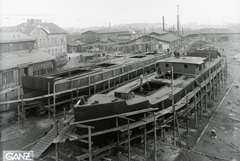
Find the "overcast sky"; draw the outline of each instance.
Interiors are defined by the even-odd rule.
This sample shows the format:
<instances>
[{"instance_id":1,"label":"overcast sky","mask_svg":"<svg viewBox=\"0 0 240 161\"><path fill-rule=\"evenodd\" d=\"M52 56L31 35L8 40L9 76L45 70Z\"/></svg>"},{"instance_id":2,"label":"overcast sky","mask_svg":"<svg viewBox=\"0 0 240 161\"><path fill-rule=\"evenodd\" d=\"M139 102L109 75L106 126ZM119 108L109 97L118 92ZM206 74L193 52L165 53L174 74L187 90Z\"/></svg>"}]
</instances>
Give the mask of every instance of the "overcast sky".
<instances>
[{"instance_id":1,"label":"overcast sky","mask_svg":"<svg viewBox=\"0 0 240 161\"><path fill-rule=\"evenodd\" d=\"M179 4L180 18L180 24L196 23L201 24L212 24L223 25L224 22L235 23L240 23L240 0L0 0L0 26L10 26L19 24L31 18L41 19L46 22L53 22L62 27L85 27L104 26L109 24L114 25L114 24L147 22L152 23L162 22L162 16L165 16L165 23L170 24L176 24L177 6Z\"/></svg>"}]
</instances>

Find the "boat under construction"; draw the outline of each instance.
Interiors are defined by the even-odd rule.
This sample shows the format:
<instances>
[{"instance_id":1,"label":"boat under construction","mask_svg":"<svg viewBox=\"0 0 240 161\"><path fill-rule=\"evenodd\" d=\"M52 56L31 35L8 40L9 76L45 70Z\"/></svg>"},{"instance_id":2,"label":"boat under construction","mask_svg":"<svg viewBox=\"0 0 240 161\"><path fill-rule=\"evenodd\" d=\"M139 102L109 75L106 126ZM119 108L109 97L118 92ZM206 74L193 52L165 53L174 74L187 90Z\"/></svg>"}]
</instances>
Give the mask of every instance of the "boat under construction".
<instances>
[{"instance_id":1,"label":"boat under construction","mask_svg":"<svg viewBox=\"0 0 240 161\"><path fill-rule=\"evenodd\" d=\"M34 158L38 159L53 142L57 147L59 143L73 143L78 145L79 152L71 156L78 160L89 160L98 159L111 153L113 148L115 152L126 152L130 158L130 150L131 142L135 141L144 140L144 150L146 153L146 134L154 132L155 139L154 146L156 143L156 133L158 129L164 134L165 129L171 127L175 130L178 126L178 117L185 118L189 124L189 115L192 110L195 114L196 123L198 115L202 115L204 106L206 109L208 99L215 96L225 76L226 66L226 62L223 58L222 53L214 49L209 49L194 50L181 54L175 51L164 53L144 53L115 59L96 64L95 66L81 67L55 73L38 77L32 76L23 76L22 80L24 96L15 100L0 103L1 104L10 104L11 106L6 106L5 110L13 108L17 103L18 109L18 115L20 119L25 120L24 114L26 110L41 109L48 112L50 117L52 112L54 120L56 115L63 114L63 120L59 122L36 144L31 149L34 153ZM128 147L128 151L121 146L127 143ZM35 112L40 114L41 110Z\"/></svg>"},{"instance_id":2,"label":"boat under construction","mask_svg":"<svg viewBox=\"0 0 240 161\"><path fill-rule=\"evenodd\" d=\"M156 61L156 72L149 74L143 72L139 78L106 93L100 94L95 94L88 98L81 96L73 109L74 114L67 118L64 122L65 126L53 143L62 143L70 141L78 141L78 145L83 152L74 157L78 160L98 158L110 153L110 149L115 148L116 151L122 151L121 145L128 143L128 156L130 152L131 141L144 137L146 151L146 134L153 132L155 137L157 129L162 131L166 128L169 128L173 122L174 130L178 125L177 117L181 117L189 121L189 113L194 110L196 123L198 115L202 115L204 106L207 107L207 99L215 96L217 91L220 87L220 82L223 82L225 61L224 63L221 55L217 50L197 50L190 52L185 56L181 56L177 53L173 56L168 58Z\"/></svg>"}]
</instances>

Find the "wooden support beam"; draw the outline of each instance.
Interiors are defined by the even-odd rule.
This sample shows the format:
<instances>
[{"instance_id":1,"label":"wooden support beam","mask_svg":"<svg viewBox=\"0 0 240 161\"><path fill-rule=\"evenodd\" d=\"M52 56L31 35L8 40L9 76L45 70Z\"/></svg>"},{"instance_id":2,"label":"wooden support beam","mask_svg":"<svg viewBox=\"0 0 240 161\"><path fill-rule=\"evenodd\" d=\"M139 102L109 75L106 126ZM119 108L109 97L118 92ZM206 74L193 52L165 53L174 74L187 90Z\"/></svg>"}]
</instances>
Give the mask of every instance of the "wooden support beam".
<instances>
[{"instance_id":1,"label":"wooden support beam","mask_svg":"<svg viewBox=\"0 0 240 161\"><path fill-rule=\"evenodd\" d=\"M94 82L94 93L95 95L97 93L96 88L97 90L96 85Z\"/></svg>"},{"instance_id":2,"label":"wooden support beam","mask_svg":"<svg viewBox=\"0 0 240 161\"><path fill-rule=\"evenodd\" d=\"M50 94L50 82L48 82L48 94ZM51 114L49 110L48 112L48 118L52 117L51 116ZM50 104L50 97L48 97L48 107Z\"/></svg>"},{"instance_id":3,"label":"wooden support beam","mask_svg":"<svg viewBox=\"0 0 240 161\"><path fill-rule=\"evenodd\" d=\"M117 132L117 147L118 149L120 145L119 142L120 141L119 138L120 140L119 131L117 131ZM116 127L118 128L119 127L118 118L117 116L116 118ZM120 153L119 152L117 153L118 161L120 161Z\"/></svg>"},{"instance_id":4,"label":"wooden support beam","mask_svg":"<svg viewBox=\"0 0 240 161\"><path fill-rule=\"evenodd\" d=\"M181 135L179 129L179 124L177 116L176 117L176 122L178 134L180 143L180 148L182 148Z\"/></svg>"},{"instance_id":5,"label":"wooden support beam","mask_svg":"<svg viewBox=\"0 0 240 161\"><path fill-rule=\"evenodd\" d=\"M205 111L207 111L207 84L205 80Z\"/></svg>"},{"instance_id":6,"label":"wooden support beam","mask_svg":"<svg viewBox=\"0 0 240 161\"><path fill-rule=\"evenodd\" d=\"M26 120L25 112L24 105L25 104L23 100L23 94L22 97L22 104L21 102L22 107L22 111L20 115L18 116L22 115L23 118L22 121L21 127L23 128L24 124L24 121L23 120Z\"/></svg>"},{"instance_id":7,"label":"wooden support beam","mask_svg":"<svg viewBox=\"0 0 240 161\"><path fill-rule=\"evenodd\" d=\"M110 92L110 80L108 76L108 92Z\"/></svg>"},{"instance_id":8,"label":"wooden support beam","mask_svg":"<svg viewBox=\"0 0 240 161\"><path fill-rule=\"evenodd\" d=\"M58 143L55 143L55 149L56 161L60 160L59 159L58 150ZM58 120L55 121L56 131L56 138L58 135Z\"/></svg>"},{"instance_id":9,"label":"wooden support beam","mask_svg":"<svg viewBox=\"0 0 240 161\"><path fill-rule=\"evenodd\" d=\"M18 115L20 115L20 104L18 102ZM18 88L18 99L20 99L20 88ZM18 124L20 127L20 117L18 117Z\"/></svg>"},{"instance_id":10,"label":"wooden support beam","mask_svg":"<svg viewBox=\"0 0 240 161\"><path fill-rule=\"evenodd\" d=\"M92 147L91 134L91 128L92 127L88 126L88 141L89 155L89 161L92 161Z\"/></svg>"},{"instance_id":11,"label":"wooden support beam","mask_svg":"<svg viewBox=\"0 0 240 161\"><path fill-rule=\"evenodd\" d=\"M89 97L91 94L91 86L90 75L88 75L88 81L89 93Z\"/></svg>"},{"instance_id":12,"label":"wooden support beam","mask_svg":"<svg viewBox=\"0 0 240 161\"><path fill-rule=\"evenodd\" d=\"M116 76L116 72L114 68L113 73L114 77ZM115 80L114 78L113 82L114 83L113 85L115 88Z\"/></svg>"},{"instance_id":13,"label":"wooden support beam","mask_svg":"<svg viewBox=\"0 0 240 161\"><path fill-rule=\"evenodd\" d=\"M74 122L72 123L68 123L71 125L75 125L76 127L83 128L89 128L94 129L95 127L81 124L74 124Z\"/></svg>"},{"instance_id":14,"label":"wooden support beam","mask_svg":"<svg viewBox=\"0 0 240 161\"><path fill-rule=\"evenodd\" d=\"M73 91L71 91L71 104L73 104ZM73 89L73 79L71 79L71 89Z\"/></svg>"},{"instance_id":15,"label":"wooden support beam","mask_svg":"<svg viewBox=\"0 0 240 161\"><path fill-rule=\"evenodd\" d=\"M124 116L120 116L122 115L118 116L120 118L132 121L134 122L136 120L129 118L128 118Z\"/></svg>"},{"instance_id":16,"label":"wooden support beam","mask_svg":"<svg viewBox=\"0 0 240 161\"><path fill-rule=\"evenodd\" d=\"M203 99L202 101L203 97L203 89L201 85L200 92L200 116L202 119L203 113ZM203 79L202 80L203 82Z\"/></svg>"},{"instance_id":17,"label":"wooden support beam","mask_svg":"<svg viewBox=\"0 0 240 161\"><path fill-rule=\"evenodd\" d=\"M186 121L187 125L187 136L189 133L189 115L188 102L189 100L188 99L187 90L185 89L186 103L186 113L187 123Z\"/></svg>"},{"instance_id":18,"label":"wooden support beam","mask_svg":"<svg viewBox=\"0 0 240 161\"><path fill-rule=\"evenodd\" d=\"M157 124L156 121L156 117L154 114L154 160L157 161L157 132L156 128Z\"/></svg>"},{"instance_id":19,"label":"wooden support beam","mask_svg":"<svg viewBox=\"0 0 240 161\"><path fill-rule=\"evenodd\" d=\"M54 82L53 87L53 95L54 93L53 98L53 106L54 108L53 117L55 121L56 117L55 119L56 113L56 98L55 93L56 87Z\"/></svg>"},{"instance_id":20,"label":"wooden support beam","mask_svg":"<svg viewBox=\"0 0 240 161\"><path fill-rule=\"evenodd\" d=\"M131 133L130 135L130 129L129 125L130 121L131 120L127 119L128 125L128 161L130 161L130 154L131 156L130 151L130 147L131 149L130 142L131 141L130 138Z\"/></svg>"},{"instance_id":21,"label":"wooden support beam","mask_svg":"<svg viewBox=\"0 0 240 161\"><path fill-rule=\"evenodd\" d=\"M197 111L198 113L197 108L197 103L196 96L196 92L194 88L194 87L193 85L194 97L194 103L195 117L195 124L196 126L198 122L197 117L198 114Z\"/></svg>"},{"instance_id":22,"label":"wooden support beam","mask_svg":"<svg viewBox=\"0 0 240 161\"><path fill-rule=\"evenodd\" d=\"M162 132L163 142L165 141L165 130L166 129L162 128ZM163 123L162 121L163 125L165 125L165 116L163 114L162 119ZM162 111L164 108L164 101L162 101Z\"/></svg>"},{"instance_id":23,"label":"wooden support beam","mask_svg":"<svg viewBox=\"0 0 240 161\"><path fill-rule=\"evenodd\" d=\"M144 126L144 155L147 155L147 132L146 123ZM144 113L144 118L146 118L146 113Z\"/></svg>"}]
</instances>

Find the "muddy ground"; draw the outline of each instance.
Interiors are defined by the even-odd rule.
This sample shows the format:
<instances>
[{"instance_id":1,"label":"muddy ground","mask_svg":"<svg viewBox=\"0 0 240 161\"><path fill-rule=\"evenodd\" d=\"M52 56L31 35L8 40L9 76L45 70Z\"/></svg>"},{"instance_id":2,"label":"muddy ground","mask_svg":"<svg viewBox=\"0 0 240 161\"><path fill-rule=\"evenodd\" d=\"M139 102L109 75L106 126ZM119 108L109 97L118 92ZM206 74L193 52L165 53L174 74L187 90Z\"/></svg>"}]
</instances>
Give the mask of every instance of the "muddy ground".
<instances>
[{"instance_id":1,"label":"muddy ground","mask_svg":"<svg viewBox=\"0 0 240 161\"><path fill-rule=\"evenodd\" d=\"M180 120L180 130L183 147L181 149L179 146L173 147L172 142L172 131L166 132L166 137L163 143L160 133L158 136L158 141L157 145L158 149L158 155L157 153L158 160L167 161L177 161L181 160L190 161L210 161L223 160L240 161L240 84L240 76L237 77L240 70L240 62L233 57L240 53L240 42L232 42L227 44L228 70L227 81L218 93L217 97L212 102L213 106L209 106L208 110L204 114L202 118L199 118L197 126L194 124L194 115L190 121L190 126L191 130L187 136L186 131L186 123L182 120ZM47 119L47 116L39 118L40 117L27 117L27 121L24 122L24 129L19 125L8 120L4 123L7 125L1 128L0 155L0 159L3 150L11 150L24 149L29 150L31 146L24 147L42 136L49 130L54 123L51 119ZM149 161L153 160L154 156L153 136L150 134L148 138L147 155L144 155L143 145L139 145L131 146L131 160L139 161L149 160ZM52 160L50 155L54 155L54 148L52 145L49 149L43 160ZM77 60L72 57L68 64L68 66L75 64L79 64ZM120 158L123 161L127 160L127 154L122 154ZM222 49L223 43L217 43L212 45ZM60 145L59 151L67 151L67 147ZM216 130L216 138L211 137L211 131ZM117 160L117 156L107 156L113 160ZM212 114L215 110L215 112L212 118Z\"/></svg>"}]
</instances>

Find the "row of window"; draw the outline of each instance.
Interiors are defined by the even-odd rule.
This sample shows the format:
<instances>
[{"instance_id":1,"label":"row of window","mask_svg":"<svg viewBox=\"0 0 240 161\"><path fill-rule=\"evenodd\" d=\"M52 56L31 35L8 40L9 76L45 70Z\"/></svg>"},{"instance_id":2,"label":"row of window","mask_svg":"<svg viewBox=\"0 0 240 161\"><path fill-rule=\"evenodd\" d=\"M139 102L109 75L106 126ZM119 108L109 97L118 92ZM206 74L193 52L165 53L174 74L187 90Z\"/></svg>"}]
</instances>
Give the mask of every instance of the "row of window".
<instances>
[{"instance_id":1,"label":"row of window","mask_svg":"<svg viewBox=\"0 0 240 161\"><path fill-rule=\"evenodd\" d=\"M61 43L65 41L64 40L63 38L58 38L54 37L56 38L39 38L37 42L38 44L38 46L42 46L54 44L57 44L61 42Z\"/></svg>"},{"instance_id":2,"label":"row of window","mask_svg":"<svg viewBox=\"0 0 240 161\"><path fill-rule=\"evenodd\" d=\"M50 49L49 48L48 53L52 55L57 55L58 53L62 53L62 49ZM44 50L44 52L45 52L45 51Z\"/></svg>"},{"instance_id":3,"label":"row of window","mask_svg":"<svg viewBox=\"0 0 240 161\"><path fill-rule=\"evenodd\" d=\"M2 81L1 79L2 85L6 85L5 84L14 82L14 74L13 70L11 71L7 71L2 73Z\"/></svg>"},{"instance_id":4,"label":"row of window","mask_svg":"<svg viewBox=\"0 0 240 161\"><path fill-rule=\"evenodd\" d=\"M188 68L188 65L186 64L184 64L184 68ZM165 67L169 67L169 64L165 64Z\"/></svg>"},{"instance_id":5,"label":"row of window","mask_svg":"<svg viewBox=\"0 0 240 161\"><path fill-rule=\"evenodd\" d=\"M48 73L52 73L53 69L51 68L46 68L48 69L44 69L33 71L33 76L40 75Z\"/></svg>"}]
</instances>

